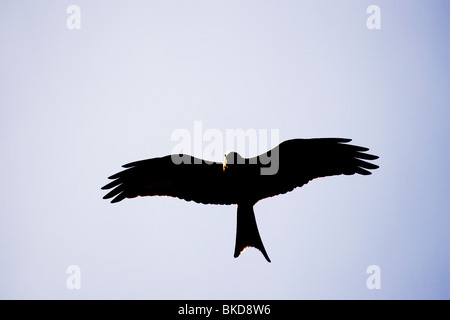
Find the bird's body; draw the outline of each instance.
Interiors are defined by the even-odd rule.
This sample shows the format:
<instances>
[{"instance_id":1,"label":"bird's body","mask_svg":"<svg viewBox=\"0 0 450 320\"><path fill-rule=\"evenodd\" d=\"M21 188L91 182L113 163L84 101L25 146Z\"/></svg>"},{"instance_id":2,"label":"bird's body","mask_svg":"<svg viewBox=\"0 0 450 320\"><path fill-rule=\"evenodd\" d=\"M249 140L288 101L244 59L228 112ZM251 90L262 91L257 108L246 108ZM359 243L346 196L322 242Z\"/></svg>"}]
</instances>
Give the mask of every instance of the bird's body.
<instances>
[{"instance_id":1,"label":"bird's body","mask_svg":"<svg viewBox=\"0 0 450 320\"><path fill-rule=\"evenodd\" d=\"M261 241L254 216L253 205L265 198L285 193L303 185L316 178L340 174L351 175L356 173L364 175L370 174L369 169L375 169L379 167L364 160L376 160L379 157L364 153L369 149L346 144L350 139L326 138L328 139L296 139L284 141L272 150L253 158L243 158L236 152L229 153L223 163L211 162L185 155L172 155L133 162L123 166L125 170L108 178L115 179L101 189L113 189L104 198L113 198L112 203L139 196L169 196L205 204L238 205L235 257L239 255L245 247L250 246L258 248L270 263L270 260ZM270 167L276 170L266 170Z\"/></svg>"}]
</instances>

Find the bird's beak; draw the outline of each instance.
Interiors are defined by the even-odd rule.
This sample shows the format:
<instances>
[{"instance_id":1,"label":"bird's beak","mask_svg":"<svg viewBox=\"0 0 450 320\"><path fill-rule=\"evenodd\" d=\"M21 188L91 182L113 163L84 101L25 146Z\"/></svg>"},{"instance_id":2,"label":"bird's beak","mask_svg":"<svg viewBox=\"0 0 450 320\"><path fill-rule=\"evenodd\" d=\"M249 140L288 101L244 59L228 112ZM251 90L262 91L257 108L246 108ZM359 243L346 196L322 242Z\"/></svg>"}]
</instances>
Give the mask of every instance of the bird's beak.
<instances>
[{"instance_id":1,"label":"bird's beak","mask_svg":"<svg viewBox=\"0 0 450 320\"><path fill-rule=\"evenodd\" d=\"M226 154L223 162L223 171L224 173L227 167L227 163Z\"/></svg>"}]
</instances>

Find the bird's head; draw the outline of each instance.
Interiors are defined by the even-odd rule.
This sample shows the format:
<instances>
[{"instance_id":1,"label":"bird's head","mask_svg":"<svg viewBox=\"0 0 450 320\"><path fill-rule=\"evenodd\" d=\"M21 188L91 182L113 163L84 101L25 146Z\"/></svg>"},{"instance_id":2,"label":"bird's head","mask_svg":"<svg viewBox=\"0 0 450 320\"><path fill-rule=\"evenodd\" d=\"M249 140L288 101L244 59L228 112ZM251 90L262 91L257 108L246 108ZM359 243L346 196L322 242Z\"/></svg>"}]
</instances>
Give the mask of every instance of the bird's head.
<instances>
[{"instance_id":1,"label":"bird's head","mask_svg":"<svg viewBox=\"0 0 450 320\"><path fill-rule=\"evenodd\" d=\"M223 164L223 171L225 172L226 169L230 167L230 165L239 164L243 164L245 163L245 159L236 152L232 151L225 154L225 156Z\"/></svg>"}]
</instances>

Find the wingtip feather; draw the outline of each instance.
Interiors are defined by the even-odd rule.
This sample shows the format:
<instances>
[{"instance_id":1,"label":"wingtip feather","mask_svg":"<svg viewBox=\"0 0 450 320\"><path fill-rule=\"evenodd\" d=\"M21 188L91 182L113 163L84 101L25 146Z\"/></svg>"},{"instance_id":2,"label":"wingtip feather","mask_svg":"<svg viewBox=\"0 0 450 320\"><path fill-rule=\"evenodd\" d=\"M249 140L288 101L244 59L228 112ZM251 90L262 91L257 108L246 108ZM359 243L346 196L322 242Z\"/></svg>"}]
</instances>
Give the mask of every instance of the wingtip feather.
<instances>
[{"instance_id":1,"label":"wingtip feather","mask_svg":"<svg viewBox=\"0 0 450 320\"><path fill-rule=\"evenodd\" d=\"M115 197L111 202L112 203L116 203L121 201L126 198L126 196L125 191L123 191Z\"/></svg>"}]
</instances>

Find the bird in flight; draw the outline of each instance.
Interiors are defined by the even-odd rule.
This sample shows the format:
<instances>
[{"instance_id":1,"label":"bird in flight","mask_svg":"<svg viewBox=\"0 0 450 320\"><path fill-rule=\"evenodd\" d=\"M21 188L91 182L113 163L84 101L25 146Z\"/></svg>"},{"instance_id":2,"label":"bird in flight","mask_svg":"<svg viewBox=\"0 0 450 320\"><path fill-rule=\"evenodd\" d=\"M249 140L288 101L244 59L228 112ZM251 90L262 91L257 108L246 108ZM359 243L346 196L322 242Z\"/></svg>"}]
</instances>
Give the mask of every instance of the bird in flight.
<instances>
[{"instance_id":1,"label":"bird in flight","mask_svg":"<svg viewBox=\"0 0 450 320\"><path fill-rule=\"evenodd\" d=\"M237 225L234 257L237 258L246 247L254 247L259 249L267 261L271 261L265 249L259 233L254 213L253 206L260 200L286 193L317 178L338 175L351 175L355 174L370 175L370 170L377 169L377 165L368 162L379 157L367 153L368 148L348 144L352 139L332 138L319 138L315 139L295 139L284 141L271 150L252 158L244 158L234 151L226 155L223 163L209 161L182 154L172 155L133 162L122 166L126 169L109 177L112 181L101 188L104 190L113 189L102 198L107 199L113 198L111 202L115 203L127 198L133 198L139 196L168 196L204 204L237 205ZM270 167L277 169L265 172Z\"/></svg>"}]
</instances>

